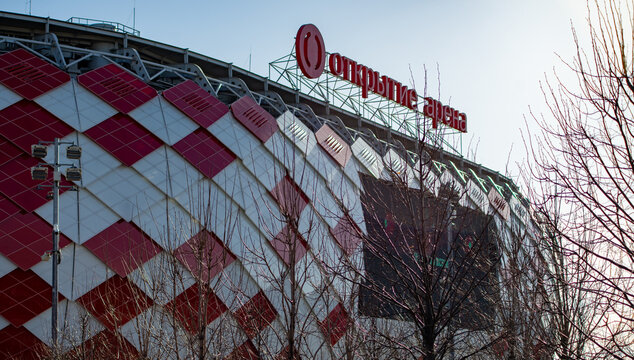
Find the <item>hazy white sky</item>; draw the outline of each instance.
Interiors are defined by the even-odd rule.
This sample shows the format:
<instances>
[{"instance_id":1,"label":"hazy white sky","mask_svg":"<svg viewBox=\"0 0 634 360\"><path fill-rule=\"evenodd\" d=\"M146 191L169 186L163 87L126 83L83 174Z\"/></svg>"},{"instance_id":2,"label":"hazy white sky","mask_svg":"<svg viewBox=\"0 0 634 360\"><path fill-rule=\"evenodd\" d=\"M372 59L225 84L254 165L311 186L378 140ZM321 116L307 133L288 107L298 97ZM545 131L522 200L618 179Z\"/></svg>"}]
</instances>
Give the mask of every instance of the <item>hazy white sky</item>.
<instances>
[{"instance_id":1,"label":"hazy white sky","mask_svg":"<svg viewBox=\"0 0 634 360\"><path fill-rule=\"evenodd\" d=\"M65 20L74 16L114 21L133 25L133 8L136 8L136 26L143 37L192 50L247 69L251 53L251 70L267 77L269 62L290 53L297 29L304 23L313 23L321 30L328 51L339 52L403 83L411 83L412 76L418 87L423 83L423 67L427 67L432 78L428 79L432 96L468 114L468 134L463 135L464 150L471 144L470 154L477 148L476 161L504 174L510 153L510 175L518 175L517 164L525 158L520 128L524 128L524 117L529 118L529 106L538 113L545 109L539 83L555 68L565 71L557 55L569 60L573 55L571 20L580 32L585 32L586 0L477 0L361 1L289 1L119 0L99 1L77 0L31 0L31 14ZM28 12L26 0L2 0L0 10L23 13ZM436 77L436 66L440 69L440 83ZM574 80L564 73L562 78Z\"/></svg>"}]
</instances>

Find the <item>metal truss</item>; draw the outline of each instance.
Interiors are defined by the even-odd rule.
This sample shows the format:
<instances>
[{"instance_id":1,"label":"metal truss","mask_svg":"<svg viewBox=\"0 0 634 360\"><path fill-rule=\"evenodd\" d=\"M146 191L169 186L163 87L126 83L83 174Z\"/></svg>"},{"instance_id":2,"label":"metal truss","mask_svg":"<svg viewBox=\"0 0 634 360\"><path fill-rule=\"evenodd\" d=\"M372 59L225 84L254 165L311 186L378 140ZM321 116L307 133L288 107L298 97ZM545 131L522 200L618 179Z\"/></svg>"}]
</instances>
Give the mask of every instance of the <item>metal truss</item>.
<instances>
[{"instance_id":1,"label":"metal truss","mask_svg":"<svg viewBox=\"0 0 634 360\"><path fill-rule=\"evenodd\" d=\"M300 91L334 106L353 113L365 119L383 126L407 137L422 140L435 147L451 152L456 155L461 156L461 152L448 142L448 136L453 139L457 136L458 143L462 145L462 133L446 127L439 129L432 129L432 120L422 114L376 94L368 93L366 100L362 96L362 88L350 82L332 74L326 69L318 79L309 79L302 75L296 60L294 49L289 54L269 63L269 78L274 81L288 86L294 90ZM419 96L418 103L423 105L424 99Z\"/></svg>"},{"instance_id":2,"label":"metal truss","mask_svg":"<svg viewBox=\"0 0 634 360\"><path fill-rule=\"evenodd\" d=\"M230 103L245 95L251 96L258 104L275 116L279 116L288 110L316 132L323 124L327 124L347 142L351 143L359 137L363 137L367 139L369 135L367 129L356 129L346 128L341 120L335 116L317 116L307 104L286 104L277 93L272 91L256 92L249 89L244 81L235 77L220 79L206 76L198 65L188 63L165 65L143 59L135 49L126 47L128 42L124 40L124 48L113 52L81 48L60 44L55 33L47 33L34 39L29 39L0 36L0 52L21 48L26 50L72 75L80 74L91 61L99 59L103 62L117 64L125 67L149 84L158 89L167 89L188 78L225 103ZM367 119L385 119L384 124L391 124L385 115L386 109L377 109L374 116L367 117ZM381 156L394 145L388 141L376 139L372 134L372 139L384 145L374 147L382 149ZM351 107L361 109L357 100L344 100L344 95L340 92L336 96ZM340 80L340 86L347 86L352 98L359 95L352 94L353 86L344 84ZM315 89L321 89L325 94L331 91L319 84L315 84ZM410 159L416 157L416 153L408 151ZM389 105L402 113L404 109L396 109L396 104ZM402 120L401 124L407 124L411 127L411 123ZM411 136L410 133L399 131L406 136ZM294 82L303 77L296 76ZM290 69L284 73L289 75ZM314 91L308 95L316 95Z\"/></svg>"},{"instance_id":3,"label":"metal truss","mask_svg":"<svg viewBox=\"0 0 634 360\"><path fill-rule=\"evenodd\" d=\"M289 111L315 132L326 123L345 141L351 144L358 138L362 138L383 157L391 147L411 164L416 162L421 154L407 149L388 135L388 139L379 139L367 128L347 128L337 116L317 116L311 107L302 103L286 104L277 93L268 90L269 79L265 79L265 90L261 92L251 91L242 79L234 77L220 79L206 76L198 65L188 63L186 55L184 59L185 63L165 65L143 59L136 50L127 46L127 39L124 37L123 48L112 52L81 48L60 44L56 35L49 32L31 39L0 36L0 53L20 48L24 49L74 76L106 63L115 63L128 69L149 84L158 90L167 89L185 80L191 80L228 105L244 95L250 96L261 106L276 117ZM384 126L407 137L423 141L427 144L462 157L446 140L445 135L450 134L446 127L436 131L417 132L419 128L429 128L426 118L394 103L390 103L386 100L370 98L363 102L358 87L327 74L316 81L309 81L300 74L293 54L269 64L271 69L278 72L278 82L283 81L290 85L298 93L302 90L310 96L316 97L342 109L351 111L368 120ZM512 179L505 179L507 188L515 195ZM339 98L340 103L332 103ZM328 86L331 82L333 87Z\"/></svg>"}]
</instances>

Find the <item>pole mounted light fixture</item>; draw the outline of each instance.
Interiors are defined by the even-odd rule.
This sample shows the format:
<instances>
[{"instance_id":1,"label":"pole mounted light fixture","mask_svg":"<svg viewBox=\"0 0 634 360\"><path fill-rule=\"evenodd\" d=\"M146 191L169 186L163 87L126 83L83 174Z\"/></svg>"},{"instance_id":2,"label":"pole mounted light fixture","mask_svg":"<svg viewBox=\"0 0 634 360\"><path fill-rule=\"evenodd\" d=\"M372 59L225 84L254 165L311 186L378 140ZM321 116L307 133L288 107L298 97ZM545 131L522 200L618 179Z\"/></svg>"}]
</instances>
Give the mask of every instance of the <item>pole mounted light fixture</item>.
<instances>
[{"instance_id":1,"label":"pole mounted light fixture","mask_svg":"<svg viewBox=\"0 0 634 360\"><path fill-rule=\"evenodd\" d=\"M64 164L60 163L60 145L64 144L69 145L66 149L66 158L76 160L81 158L81 147L72 142L63 142L56 138L51 142L40 142L31 146L31 152L33 157L43 159L47 156L48 150L48 146L52 145L54 153L54 163L41 163L36 166L31 168L31 175L33 180L47 180L49 167L53 167L53 181L52 185L39 185L37 189L44 188L53 188L47 195L47 199L52 197L53 203L53 212L52 251L48 252L43 256L43 260L48 259L49 254L53 261L52 266L52 316L51 323L52 347L55 356L58 350L58 266L60 261L59 240L60 235L59 216L59 188L69 188L72 190L77 190L77 186L68 186L60 185L61 178L60 167L67 167L65 174L66 179L70 181L81 181L81 169L72 164Z\"/></svg>"},{"instance_id":2,"label":"pole mounted light fixture","mask_svg":"<svg viewBox=\"0 0 634 360\"><path fill-rule=\"evenodd\" d=\"M47 148L45 145L41 144L35 144L31 145L31 152L33 157L42 159L46 157L47 155Z\"/></svg>"},{"instance_id":3,"label":"pole mounted light fixture","mask_svg":"<svg viewBox=\"0 0 634 360\"><path fill-rule=\"evenodd\" d=\"M81 169L76 167L71 167L66 170L66 174L65 175L67 180L74 181L81 181Z\"/></svg>"},{"instance_id":4,"label":"pole mounted light fixture","mask_svg":"<svg viewBox=\"0 0 634 360\"><path fill-rule=\"evenodd\" d=\"M31 168L31 176L33 180L46 180L48 176L48 167L44 166L36 166Z\"/></svg>"},{"instance_id":5,"label":"pole mounted light fixture","mask_svg":"<svg viewBox=\"0 0 634 360\"><path fill-rule=\"evenodd\" d=\"M74 144L67 147L66 157L69 159L79 159L81 158L82 148L79 146Z\"/></svg>"}]
</instances>

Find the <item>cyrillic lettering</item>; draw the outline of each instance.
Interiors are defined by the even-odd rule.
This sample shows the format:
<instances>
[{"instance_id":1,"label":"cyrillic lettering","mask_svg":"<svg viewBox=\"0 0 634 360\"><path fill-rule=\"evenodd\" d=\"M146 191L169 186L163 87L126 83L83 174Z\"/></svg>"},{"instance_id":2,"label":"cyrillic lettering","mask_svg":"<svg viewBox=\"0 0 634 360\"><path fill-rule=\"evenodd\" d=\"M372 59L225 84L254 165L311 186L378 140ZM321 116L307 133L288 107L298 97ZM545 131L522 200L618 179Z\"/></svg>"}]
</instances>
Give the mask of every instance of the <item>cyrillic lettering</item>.
<instances>
[{"instance_id":1,"label":"cyrillic lettering","mask_svg":"<svg viewBox=\"0 0 634 360\"><path fill-rule=\"evenodd\" d=\"M350 78L349 80L353 83L357 84L358 86L357 75L357 65L356 61L350 60L349 59L350 67Z\"/></svg>"},{"instance_id":2,"label":"cyrillic lettering","mask_svg":"<svg viewBox=\"0 0 634 360\"><path fill-rule=\"evenodd\" d=\"M383 95L390 100L394 100L394 80L386 76L382 76L383 81L385 85L386 95Z\"/></svg>"},{"instance_id":3,"label":"cyrillic lettering","mask_svg":"<svg viewBox=\"0 0 634 360\"><path fill-rule=\"evenodd\" d=\"M343 78L345 80L350 80L350 72L351 62L355 62L351 60L344 56L342 56Z\"/></svg>"},{"instance_id":4,"label":"cyrillic lettering","mask_svg":"<svg viewBox=\"0 0 634 360\"><path fill-rule=\"evenodd\" d=\"M374 72L371 68L368 68L367 70L368 82L368 90L373 92L375 91L376 83Z\"/></svg>"},{"instance_id":5,"label":"cyrillic lettering","mask_svg":"<svg viewBox=\"0 0 634 360\"><path fill-rule=\"evenodd\" d=\"M368 75L369 77L369 72L367 67L363 65L361 65L361 71L360 76L359 74L361 84L360 85L362 89L362 97L367 99L368 95L369 82Z\"/></svg>"},{"instance_id":6,"label":"cyrillic lettering","mask_svg":"<svg viewBox=\"0 0 634 360\"><path fill-rule=\"evenodd\" d=\"M413 110L416 110L417 108L418 95L417 94L415 90L416 89L410 89L408 92L408 94L407 107Z\"/></svg>"},{"instance_id":7,"label":"cyrillic lettering","mask_svg":"<svg viewBox=\"0 0 634 360\"><path fill-rule=\"evenodd\" d=\"M342 59L341 55L338 53L333 53L335 54L330 54L329 59L329 69L332 74L336 76L341 76L343 72L343 68Z\"/></svg>"},{"instance_id":8,"label":"cyrillic lettering","mask_svg":"<svg viewBox=\"0 0 634 360\"><path fill-rule=\"evenodd\" d=\"M377 94L384 97L387 97L387 89L386 76L381 76L378 81L378 83Z\"/></svg>"},{"instance_id":9,"label":"cyrillic lettering","mask_svg":"<svg viewBox=\"0 0 634 360\"><path fill-rule=\"evenodd\" d=\"M451 125L451 118L453 113L453 109L449 106L445 105L444 107L443 105L442 118L442 122L446 125L452 126Z\"/></svg>"},{"instance_id":10,"label":"cyrillic lettering","mask_svg":"<svg viewBox=\"0 0 634 360\"><path fill-rule=\"evenodd\" d=\"M467 132L467 115L464 113L459 113L458 119L457 129L462 132Z\"/></svg>"},{"instance_id":11,"label":"cyrillic lettering","mask_svg":"<svg viewBox=\"0 0 634 360\"><path fill-rule=\"evenodd\" d=\"M400 105L407 106L407 103L408 87L397 82L396 83L396 100Z\"/></svg>"}]
</instances>

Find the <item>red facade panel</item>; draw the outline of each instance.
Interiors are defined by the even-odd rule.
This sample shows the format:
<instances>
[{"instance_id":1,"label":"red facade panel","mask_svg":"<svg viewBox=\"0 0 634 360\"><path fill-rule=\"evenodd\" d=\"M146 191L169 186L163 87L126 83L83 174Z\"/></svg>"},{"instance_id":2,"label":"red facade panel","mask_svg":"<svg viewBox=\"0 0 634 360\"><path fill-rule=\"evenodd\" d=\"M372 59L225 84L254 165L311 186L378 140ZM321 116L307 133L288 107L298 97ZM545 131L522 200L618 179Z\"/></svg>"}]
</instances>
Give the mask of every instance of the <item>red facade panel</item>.
<instances>
[{"instance_id":1,"label":"red facade panel","mask_svg":"<svg viewBox=\"0 0 634 360\"><path fill-rule=\"evenodd\" d=\"M266 142L278 129L277 123L274 117L261 107L249 96L245 96L231 104L231 110L234 117L254 135L263 142Z\"/></svg>"},{"instance_id":2,"label":"red facade panel","mask_svg":"<svg viewBox=\"0 0 634 360\"><path fill-rule=\"evenodd\" d=\"M343 167L346 165L352 155L351 147L329 127L327 125L323 125L315 134L316 139L319 144L337 163Z\"/></svg>"},{"instance_id":3,"label":"red facade panel","mask_svg":"<svg viewBox=\"0 0 634 360\"><path fill-rule=\"evenodd\" d=\"M76 300L81 304L103 324L111 331L126 323L154 304L153 301L148 297L137 287L130 281L117 275L115 275Z\"/></svg>"},{"instance_id":4,"label":"red facade panel","mask_svg":"<svg viewBox=\"0 0 634 360\"><path fill-rule=\"evenodd\" d=\"M183 325L190 333L194 333L198 331L201 326L206 326L227 310L226 306L212 291L208 286L198 284L194 284L178 296L167 305L168 312L173 314Z\"/></svg>"},{"instance_id":5,"label":"red facade panel","mask_svg":"<svg viewBox=\"0 0 634 360\"><path fill-rule=\"evenodd\" d=\"M9 141L1 136L0 137L0 167L6 163L22 154L23 152Z\"/></svg>"},{"instance_id":6,"label":"red facade panel","mask_svg":"<svg viewBox=\"0 0 634 360\"><path fill-rule=\"evenodd\" d=\"M45 359L49 353L48 347L40 340L23 326L17 327L9 325L1 330L0 331L0 358L5 359L36 360Z\"/></svg>"},{"instance_id":7,"label":"red facade panel","mask_svg":"<svg viewBox=\"0 0 634 360\"><path fill-rule=\"evenodd\" d=\"M93 237L83 244L89 250L119 275L124 277L160 252L161 248L147 235L139 228L134 224L122 219Z\"/></svg>"},{"instance_id":8,"label":"red facade panel","mask_svg":"<svg viewBox=\"0 0 634 360\"><path fill-rule=\"evenodd\" d=\"M0 135L14 144L27 154L31 154L31 145L36 144L40 141L53 141L56 137L61 138L71 133L73 129L65 123L44 109L34 102L26 100L22 100L0 111Z\"/></svg>"},{"instance_id":9,"label":"red facade panel","mask_svg":"<svg viewBox=\"0 0 634 360\"><path fill-rule=\"evenodd\" d=\"M25 271L40 262L43 255L52 249L52 226L35 214L22 211L0 194L0 211L5 212L14 211L4 217L0 217L0 252ZM62 248L71 242L65 235L60 235L60 248Z\"/></svg>"},{"instance_id":10,"label":"red facade panel","mask_svg":"<svg viewBox=\"0 0 634 360\"><path fill-rule=\"evenodd\" d=\"M38 165L38 160L26 155L20 155L20 156L0 166L0 193L6 197L26 211L31 212L48 202L47 195L47 189L42 189L38 190L37 186L43 184L51 185L53 176L53 170L49 167L48 177L46 181L36 181L31 178L30 167ZM67 186L73 185L66 181L63 175L60 185ZM65 192L68 188L60 188L60 194Z\"/></svg>"},{"instance_id":11,"label":"red facade panel","mask_svg":"<svg viewBox=\"0 0 634 360\"><path fill-rule=\"evenodd\" d=\"M52 297L52 288L42 279L31 270L25 271L17 268L0 279L0 314L13 325L17 327L22 325L47 309L51 307ZM62 300L63 296L59 295L58 299Z\"/></svg>"},{"instance_id":12,"label":"red facade panel","mask_svg":"<svg viewBox=\"0 0 634 360\"><path fill-rule=\"evenodd\" d=\"M31 100L69 81L70 77L68 74L24 49L19 49L0 56L0 83L25 98Z\"/></svg>"},{"instance_id":13,"label":"red facade panel","mask_svg":"<svg viewBox=\"0 0 634 360\"><path fill-rule=\"evenodd\" d=\"M119 113L87 130L85 134L127 166L130 166L162 145L162 141L144 128L130 117L123 114Z\"/></svg>"},{"instance_id":14,"label":"red facade panel","mask_svg":"<svg viewBox=\"0 0 634 360\"><path fill-rule=\"evenodd\" d=\"M231 151L205 129L199 128L172 146L179 153L207 177L212 178L233 161L236 157Z\"/></svg>"},{"instance_id":15,"label":"red facade panel","mask_svg":"<svg viewBox=\"0 0 634 360\"><path fill-rule=\"evenodd\" d=\"M275 357L275 360L301 360L301 356L299 351L295 349L294 354L291 358L291 350L290 352L291 348L288 344L286 347L281 350L279 354Z\"/></svg>"},{"instance_id":16,"label":"red facade panel","mask_svg":"<svg viewBox=\"0 0 634 360\"><path fill-rule=\"evenodd\" d=\"M321 329L325 336L330 340L330 344L332 345L336 344L339 340L345 333L347 329L350 322L350 319L347 312L342 304L338 304L328 315L324 320L319 323Z\"/></svg>"},{"instance_id":17,"label":"red facade panel","mask_svg":"<svg viewBox=\"0 0 634 360\"><path fill-rule=\"evenodd\" d=\"M16 205L3 195L0 194L0 219L4 219L14 215L22 211L21 208Z\"/></svg>"},{"instance_id":18,"label":"red facade panel","mask_svg":"<svg viewBox=\"0 0 634 360\"><path fill-rule=\"evenodd\" d=\"M106 329L89 339L66 354L64 358L71 359L97 359L101 360L112 359L125 359L127 360L140 359L141 357L135 347L131 344L121 334Z\"/></svg>"},{"instance_id":19,"label":"red facade panel","mask_svg":"<svg viewBox=\"0 0 634 360\"><path fill-rule=\"evenodd\" d=\"M254 337L277 317L277 312L264 293L261 291L254 295L250 300L234 313L235 318L250 339Z\"/></svg>"},{"instance_id":20,"label":"red facade panel","mask_svg":"<svg viewBox=\"0 0 634 360\"><path fill-rule=\"evenodd\" d=\"M348 217L344 215L340 220L334 229L330 229L332 235L337 241L346 254L350 255L356 250L361 242L362 238L362 233L358 226Z\"/></svg>"},{"instance_id":21,"label":"red facade panel","mask_svg":"<svg viewBox=\"0 0 634 360\"><path fill-rule=\"evenodd\" d=\"M299 187L289 176L285 176L276 186L271 192L272 197L277 201L280 206L282 213L291 217L297 219L309 201L309 199Z\"/></svg>"},{"instance_id":22,"label":"red facade panel","mask_svg":"<svg viewBox=\"0 0 634 360\"><path fill-rule=\"evenodd\" d=\"M158 93L154 89L132 74L124 69L114 64L110 64L81 75L78 78L78 82L93 93L122 113L126 114L155 97Z\"/></svg>"},{"instance_id":23,"label":"red facade panel","mask_svg":"<svg viewBox=\"0 0 634 360\"><path fill-rule=\"evenodd\" d=\"M227 249L219 238L214 234L204 229L179 247L174 252L174 256L182 262L195 278L204 283L208 283L212 278L235 260L235 256Z\"/></svg>"},{"instance_id":24,"label":"red facade panel","mask_svg":"<svg viewBox=\"0 0 634 360\"><path fill-rule=\"evenodd\" d=\"M238 347L223 360L259 360L260 358L258 351L250 340L248 340Z\"/></svg>"},{"instance_id":25,"label":"red facade panel","mask_svg":"<svg viewBox=\"0 0 634 360\"><path fill-rule=\"evenodd\" d=\"M295 231L291 230L287 224L276 237L271 240L271 245L288 266L293 265L298 261L306 254L308 245L301 235Z\"/></svg>"},{"instance_id":26,"label":"red facade panel","mask_svg":"<svg viewBox=\"0 0 634 360\"><path fill-rule=\"evenodd\" d=\"M217 120L228 112L229 108L223 103L210 94L191 80L187 80L163 92L163 97L201 126L207 128Z\"/></svg>"}]
</instances>

